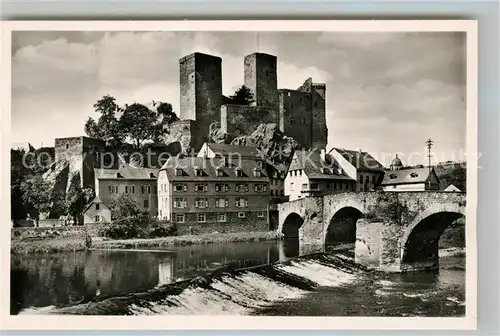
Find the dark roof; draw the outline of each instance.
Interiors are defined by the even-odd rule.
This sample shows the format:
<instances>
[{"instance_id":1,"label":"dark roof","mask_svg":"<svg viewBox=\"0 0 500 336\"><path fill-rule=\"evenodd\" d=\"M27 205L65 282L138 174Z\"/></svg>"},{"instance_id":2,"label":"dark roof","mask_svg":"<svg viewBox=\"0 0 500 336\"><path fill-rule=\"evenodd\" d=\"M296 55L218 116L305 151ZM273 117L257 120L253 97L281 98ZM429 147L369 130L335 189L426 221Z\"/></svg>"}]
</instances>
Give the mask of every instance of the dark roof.
<instances>
[{"instance_id":1,"label":"dark roof","mask_svg":"<svg viewBox=\"0 0 500 336\"><path fill-rule=\"evenodd\" d=\"M239 156L247 158L254 158L265 159L264 155L258 148L249 146L241 146L225 144L211 143L205 143L214 153L219 154L223 156L231 156L235 157L239 155Z\"/></svg>"},{"instance_id":2,"label":"dark roof","mask_svg":"<svg viewBox=\"0 0 500 336\"><path fill-rule=\"evenodd\" d=\"M325 159L322 158L321 154L316 152L296 151L294 157L290 166L289 171L298 169L302 169L307 176L311 179L315 179L354 180L346 174L332 155L328 154L325 155Z\"/></svg>"},{"instance_id":3,"label":"dark roof","mask_svg":"<svg viewBox=\"0 0 500 336\"><path fill-rule=\"evenodd\" d=\"M429 175L429 168L412 168L410 169L405 169L386 171L381 186L389 185L405 184L424 183L428 181Z\"/></svg>"},{"instance_id":4,"label":"dark roof","mask_svg":"<svg viewBox=\"0 0 500 336\"><path fill-rule=\"evenodd\" d=\"M143 180L141 179L150 180L156 180L157 178L159 169L155 168L135 168L127 165L123 165L116 169L94 169L94 174L97 179L124 179Z\"/></svg>"},{"instance_id":5,"label":"dark roof","mask_svg":"<svg viewBox=\"0 0 500 336\"><path fill-rule=\"evenodd\" d=\"M227 160L226 163L220 158L188 157L181 158L177 157L170 157L160 170L166 171L167 177L169 181L220 181L240 181L244 182L259 181L268 181L268 175L265 167L261 168L255 159ZM196 166L203 172L204 176L196 176L195 171ZM175 171L176 168L181 169L184 174L181 176L176 176ZM244 177L237 177L235 171L238 169L243 172ZM257 169L261 171L261 177L255 177L253 171ZM217 168L219 168L224 172L224 176L217 176Z\"/></svg>"},{"instance_id":6,"label":"dark roof","mask_svg":"<svg viewBox=\"0 0 500 336\"><path fill-rule=\"evenodd\" d=\"M333 148L329 151L336 150L345 159L359 171L364 172L383 172L385 167L381 164L367 152L353 150L349 150L338 148Z\"/></svg>"},{"instance_id":7,"label":"dark roof","mask_svg":"<svg viewBox=\"0 0 500 336\"><path fill-rule=\"evenodd\" d=\"M94 204L102 204L107 205L97 196L88 204L83 212L84 213Z\"/></svg>"}]
</instances>

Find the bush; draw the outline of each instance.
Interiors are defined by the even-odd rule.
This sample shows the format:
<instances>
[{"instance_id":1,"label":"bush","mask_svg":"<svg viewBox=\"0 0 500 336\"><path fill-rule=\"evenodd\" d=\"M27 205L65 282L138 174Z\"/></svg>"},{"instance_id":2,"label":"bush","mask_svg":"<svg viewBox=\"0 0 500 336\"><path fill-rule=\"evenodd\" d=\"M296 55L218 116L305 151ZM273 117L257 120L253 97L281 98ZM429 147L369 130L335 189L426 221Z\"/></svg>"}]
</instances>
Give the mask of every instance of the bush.
<instances>
[{"instance_id":1,"label":"bush","mask_svg":"<svg viewBox=\"0 0 500 336\"><path fill-rule=\"evenodd\" d=\"M165 221L160 222L156 217L153 217L146 214L140 214L139 216L133 217L129 217L117 220L110 223L104 223L98 230L98 234L103 237L114 239L150 238L170 236L176 234L175 225L169 222Z\"/></svg>"}]
</instances>

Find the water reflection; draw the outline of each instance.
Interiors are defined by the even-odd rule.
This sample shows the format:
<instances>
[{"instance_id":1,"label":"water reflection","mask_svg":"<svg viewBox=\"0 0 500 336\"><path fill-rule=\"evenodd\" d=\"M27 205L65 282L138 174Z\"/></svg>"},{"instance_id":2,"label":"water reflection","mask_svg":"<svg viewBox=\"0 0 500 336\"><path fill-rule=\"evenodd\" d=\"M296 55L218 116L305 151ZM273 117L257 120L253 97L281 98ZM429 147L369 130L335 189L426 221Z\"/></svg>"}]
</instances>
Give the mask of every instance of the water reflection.
<instances>
[{"instance_id":1,"label":"water reflection","mask_svg":"<svg viewBox=\"0 0 500 336\"><path fill-rule=\"evenodd\" d=\"M101 295L105 296L144 290L208 273L221 267L242 268L268 263L296 256L300 253L298 241L289 242L266 242L223 244L198 245L179 247L172 251L161 251L157 249L149 251L97 251L71 252L45 255L13 256L11 260L11 312L16 315L22 308L72 304Z\"/></svg>"}]
</instances>

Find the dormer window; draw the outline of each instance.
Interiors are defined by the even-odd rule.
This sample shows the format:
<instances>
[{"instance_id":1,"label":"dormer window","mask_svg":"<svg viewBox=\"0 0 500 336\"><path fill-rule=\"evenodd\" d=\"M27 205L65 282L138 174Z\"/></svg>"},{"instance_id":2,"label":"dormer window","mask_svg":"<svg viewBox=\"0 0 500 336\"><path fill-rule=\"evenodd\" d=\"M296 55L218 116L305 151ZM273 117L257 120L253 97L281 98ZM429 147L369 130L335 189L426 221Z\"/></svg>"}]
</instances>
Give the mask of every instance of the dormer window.
<instances>
[{"instance_id":1,"label":"dormer window","mask_svg":"<svg viewBox=\"0 0 500 336\"><path fill-rule=\"evenodd\" d=\"M413 172L409 175L413 178L419 177L417 176L419 175L415 172Z\"/></svg>"},{"instance_id":2,"label":"dormer window","mask_svg":"<svg viewBox=\"0 0 500 336\"><path fill-rule=\"evenodd\" d=\"M194 169L195 175L196 176L203 176L203 170L200 168L196 166Z\"/></svg>"},{"instance_id":3,"label":"dormer window","mask_svg":"<svg viewBox=\"0 0 500 336\"><path fill-rule=\"evenodd\" d=\"M391 179L396 179L397 177L398 176L394 174L390 174L389 177Z\"/></svg>"},{"instance_id":4,"label":"dormer window","mask_svg":"<svg viewBox=\"0 0 500 336\"><path fill-rule=\"evenodd\" d=\"M217 168L216 173L217 173L217 177L223 177L224 175L224 170L223 172L222 168Z\"/></svg>"},{"instance_id":5,"label":"dormer window","mask_svg":"<svg viewBox=\"0 0 500 336\"><path fill-rule=\"evenodd\" d=\"M117 172L116 175L117 178L123 178L123 175L121 173Z\"/></svg>"},{"instance_id":6,"label":"dormer window","mask_svg":"<svg viewBox=\"0 0 500 336\"><path fill-rule=\"evenodd\" d=\"M175 170L175 176L181 176L183 175L183 171L180 167L176 167Z\"/></svg>"},{"instance_id":7,"label":"dormer window","mask_svg":"<svg viewBox=\"0 0 500 336\"><path fill-rule=\"evenodd\" d=\"M154 173L150 173L149 177L150 175L150 178L155 178L156 176L155 177Z\"/></svg>"},{"instance_id":8,"label":"dormer window","mask_svg":"<svg viewBox=\"0 0 500 336\"><path fill-rule=\"evenodd\" d=\"M257 168L256 169L255 167L253 172L255 177L261 177L262 175L261 171Z\"/></svg>"},{"instance_id":9,"label":"dormer window","mask_svg":"<svg viewBox=\"0 0 500 336\"><path fill-rule=\"evenodd\" d=\"M238 177L244 177L244 175L242 169L239 167L238 166L235 170L235 175Z\"/></svg>"},{"instance_id":10,"label":"dormer window","mask_svg":"<svg viewBox=\"0 0 500 336\"><path fill-rule=\"evenodd\" d=\"M330 170L327 168L323 168L323 174L330 174Z\"/></svg>"},{"instance_id":11,"label":"dormer window","mask_svg":"<svg viewBox=\"0 0 500 336\"><path fill-rule=\"evenodd\" d=\"M263 167L263 162L261 161L257 161L258 166L261 168Z\"/></svg>"}]
</instances>

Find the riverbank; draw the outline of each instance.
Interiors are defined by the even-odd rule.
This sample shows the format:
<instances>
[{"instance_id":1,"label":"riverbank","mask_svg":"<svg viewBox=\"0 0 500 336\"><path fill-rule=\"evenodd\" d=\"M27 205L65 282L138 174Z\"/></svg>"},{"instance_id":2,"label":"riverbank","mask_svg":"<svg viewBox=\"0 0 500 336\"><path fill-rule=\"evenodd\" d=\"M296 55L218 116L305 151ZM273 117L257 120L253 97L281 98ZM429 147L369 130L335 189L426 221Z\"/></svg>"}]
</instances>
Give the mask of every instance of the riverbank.
<instances>
[{"instance_id":1,"label":"riverbank","mask_svg":"<svg viewBox=\"0 0 500 336\"><path fill-rule=\"evenodd\" d=\"M269 231L265 232L259 232L217 233L194 235L173 236L160 238L142 239L113 240L100 237L92 237L92 244L86 244L85 238L77 237L52 238L36 240L11 240L11 254L22 255L40 253L52 253L70 251L80 251L88 248L95 249L125 249L151 247L180 246L198 244L215 244L245 242L272 241L281 239L282 235L274 231Z\"/></svg>"}]
</instances>

